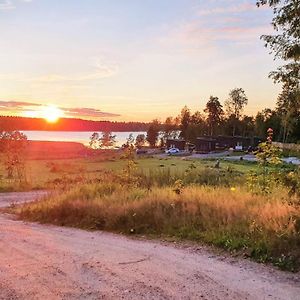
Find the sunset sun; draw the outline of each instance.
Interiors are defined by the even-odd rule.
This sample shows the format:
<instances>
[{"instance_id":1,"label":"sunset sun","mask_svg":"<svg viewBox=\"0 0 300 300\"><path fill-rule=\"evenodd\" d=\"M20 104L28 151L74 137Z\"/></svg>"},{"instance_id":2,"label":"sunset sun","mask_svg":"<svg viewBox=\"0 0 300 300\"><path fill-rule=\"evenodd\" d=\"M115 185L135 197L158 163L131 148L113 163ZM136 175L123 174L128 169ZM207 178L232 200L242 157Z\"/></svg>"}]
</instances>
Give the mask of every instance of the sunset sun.
<instances>
[{"instance_id":1,"label":"sunset sun","mask_svg":"<svg viewBox=\"0 0 300 300\"><path fill-rule=\"evenodd\" d=\"M63 111L57 107L56 106L48 105L49 106L44 106L41 110L41 117L45 119L46 121L50 123L54 123L58 121L63 115Z\"/></svg>"},{"instance_id":2,"label":"sunset sun","mask_svg":"<svg viewBox=\"0 0 300 300\"><path fill-rule=\"evenodd\" d=\"M23 112L23 115L27 117L36 118L41 118L45 119L48 123L56 123L60 118L64 116L64 111L59 108L53 105L47 105L45 106L41 106L36 110L28 110Z\"/></svg>"}]
</instances>

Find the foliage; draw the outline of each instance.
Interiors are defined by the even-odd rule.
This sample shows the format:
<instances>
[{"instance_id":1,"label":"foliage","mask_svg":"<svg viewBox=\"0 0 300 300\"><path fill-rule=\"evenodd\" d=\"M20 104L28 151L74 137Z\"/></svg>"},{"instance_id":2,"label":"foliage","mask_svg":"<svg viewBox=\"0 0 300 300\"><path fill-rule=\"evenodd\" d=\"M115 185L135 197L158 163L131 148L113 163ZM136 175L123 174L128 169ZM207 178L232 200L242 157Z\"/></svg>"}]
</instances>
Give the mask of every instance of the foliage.
<instances>
[{"instance_id":1,"label":"foliage","mask_svg":"<svg viewBox=\"0 0 300 300\"><path fill-rule=\"evenodd\" d=\"M0 133L0 149L4 156L3 159L4 165L7 172L7 178L14 178L20 181L26 181L26 170L25 166L26 156L25 156L27 144L27 137L22 133L18 131L4 131Z\"/></svg>"},{"instance_id":2,"label":"foliage","mask_svg":"<svg viewBox=\"0 0 300 300\"><path fill-rule=\"evenodd\" d=\"M241 88L236 88L232 90L231 90L229 94L229 98L225 101L225 106L228 119L232 128L232 135L235 136L236 134L236 129L238 126L240 122L240 118L241 118L244 107L248 104L248 99L246 95L244 90Z\"/></svg>"},{"instance_id":3,"label":"foliage","mask_svg":"<svg viewBox=\"0 0 300 300\"><path fill-rule=\"evenodd\" d=\"M258 6L267 4L272 7L274 16L272 22L273 27L277 34L273 35L263 35L262 38L265 42L266 47L269 47L275 55L275 57L288 62L285 66L281 67L276 71L271 73L270 75L275 81L279 81L284 83L291 87L299 87L300 73L300 67L299 63L300 55L300 32L299 28L300 20L299 8L300 4L299 0L261 0L256 2Z\"/></svg>"},{"instance_id":4,"label":"foliage","mask_svg":"<svg viewBox=\"0 0 300 300\"><path fill-rule=\"evenodd\" d=\"M98 132L94 132L90 138L90 140L89 144L92 149L108 149L114 147L114 146L116 143L116 135L112 135L112 133L108 131L104 131L106 132L102 132L101 137Z\"/></svg>"},{"instance_id":5,"label":"foliage","mask_svg":"<svg viewBox=\"0 0 300 300\"><path fill-rule=\"evenodd\" d=\"M136 148L140 148L144 146L146 142L146 136L143 134L138 134L136 137L135 142L135 146Z\"/></svg>"},{"instance_id":6,"label":"foliage","mask_svg":"<svg viewBox=\"0 0 300 300\"><path fill-rule=\"evenodd\" d=\"M160 122L156 119L152 121L147 131L147 136L146 138L148 142L151 147L155 147L158 140L161 125Z\"/></svg>"},{"instance_id":7,"label":"foliage","mask_svg":"<svg viewBox=\"0 0 300 300\"><path fill-rule=\"evenodd\" d=\"M282 142L287 142L289 138L297 129L300 119L300 89L292 89L287 85L283 85L282 91L279 96L277 102L277 111L280 116L282 128L283 128L282 137Z\"/></svg>"},{"instance_id":8,"label":"foliage","mask_svg":"<svg viewBox=\"0 0 300 300\"><path fill-rule=\"evenodd\" d=\"M251 189L256 186L260 187L261 191L264 193L268 193L271 191L272 185L274 185L277 177L274 171L270 172L268 165L276 165L281 164L280 155L281 151L278 147L274 146L272 142L273 135L273 131L270 127L267 132L268 136L267 141L263 142L258 145L258 149L256 152L256 157L258 161L261 168L261 173L251 173L248 178L249 182L249 185Z\"/></svg>"},{"instance_id":9,"label":"foliage","mask_svg":"<svg viewBox=\"0 0 300 300\"><path fill-rule=\"evenodd\" d=\"M299 31L300 17L299 10L300 4L299 0L261 0L257 1L257 6L268 5L273 9L273 15L272 25L277 34L271 35L264 35L261 37L265 42L265 46L270 48L277 58L284 61L286 64L280 67L275 71L271 72L269 76L273 78L274 82L282 84L282 91L278 97L277 106L277 110L280 117L283 129L281 141L286 142L291 135L293 140L299 139L299 134L297 138L293 134L297 132L297 127L300 128L300 98L299 94L300 80L300 65L299 61L300 57L300 29Z\"/></svg>"},{"instance_id":10,"label":"foliage","mask_svg":"<svg viewBox=\"0 0 300 300\"><path fill-rule=\"evenodd\" d=\"M179 127L178 120L177 118L169 117L167 117L163 125L163 128L164 136L163 136L165 140L170 138L171 139L177 138L178 136L178 131Z\"/></svg>"},{"instance_id":11,"label":"foliage","mask_svg":"<svg viewBox=\"0 0 300 300\"><path fill-rule=\"evenodd\" d=\"M214 135L216 132L216 127L217 127L221 124L223 115L224 114L222 106L220 102L219 101L218 97L216 97L210 96L210 98L208 102L206 103L206 107L204 110L206 114L207 112L207 121L209 128L209 133L210 135Z\"/></svg>"},{"instance_id":12,"label":"foliage","mask_svg":"<svg viewBox=\"0 0 300 300\"><path fill-rule=\"evenodd\" d=\"M299 170L295 170L295 171L288 172L288 173L283 175L283 177L282 181L285 186L288 187L289 191L290 192L288 192L290 196L296 196L298 204L300 205L300 172Z\"/></svg>"}]
</instances>

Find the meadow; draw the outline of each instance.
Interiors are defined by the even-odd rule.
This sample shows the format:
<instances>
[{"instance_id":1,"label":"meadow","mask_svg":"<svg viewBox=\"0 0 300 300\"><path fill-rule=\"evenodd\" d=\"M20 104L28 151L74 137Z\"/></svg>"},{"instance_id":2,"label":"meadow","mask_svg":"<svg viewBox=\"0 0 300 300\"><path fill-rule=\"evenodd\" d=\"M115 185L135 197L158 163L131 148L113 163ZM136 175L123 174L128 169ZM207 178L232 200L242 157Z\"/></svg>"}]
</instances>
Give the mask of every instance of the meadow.
<instances>
[{"instance_id":1,"label":"meadow","mask_svg":"<svg viewBox=\"0 0 300 300\"><path fill-rule=\"evenodd\" d=\"M0 192L13 191L22 191L40 189L47 189L52 188L52 184L65 177L72 178L82 177L91 179L100 176L104 171L109 170L119 172L125 167L127 163L125 159L120 159L120 155L110 153L95 157L83 158L55 159L30 159L26 161L26 176L25 180L20 181L13 179L8 179L3 164L0 164ZM213 168L216 162L215 160L186 159L174 157L160 158L154 156L135 158L135 167L138 172L148 174L155 172L158 173L169 173L175 176L183 175L186 170L192 165L198 170L204 171L210 168ZM246 175L248 172L257 170L257 164L248 162L239 162L221 161L221 169L236 171Z\"/></svg>"}]
</instances>

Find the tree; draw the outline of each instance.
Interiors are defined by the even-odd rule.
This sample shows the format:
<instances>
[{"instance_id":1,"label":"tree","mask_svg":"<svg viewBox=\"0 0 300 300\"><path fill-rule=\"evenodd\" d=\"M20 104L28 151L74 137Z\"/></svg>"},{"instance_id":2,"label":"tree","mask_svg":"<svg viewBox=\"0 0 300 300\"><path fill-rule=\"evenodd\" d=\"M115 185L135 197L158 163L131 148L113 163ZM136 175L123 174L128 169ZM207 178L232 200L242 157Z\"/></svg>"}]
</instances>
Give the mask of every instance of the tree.
<instances>
[{"instance_id":1,"label":"tree","mask_svg":"<svg viewBox=\"0 0 300 300\"><path fill-rule=\"evenodd\" d=\"M206 104L206 108L204 110L207 115L207 122L209 129L209 133L211 136L215 134L216 132L216 128L221 124L223 115L224 114L222 106L220 102L219 101L218 97L216 97L210 96L210 98Z\"/></svg>"},{"instance_id":2,"label":"tree","mask_svg":"<svg viewBox=\"0 0 300 300\"><path fill-rule=\"evenodd\" d=\"M136 148L140 148L144 146L146 141L146 136L143 134L138 134L135 140L135 146Z\"/></svg>"},{"instance_id":3,"label":"tree","mask_svg":"<svg viewBox=\"0 0 300 300\"><path fill-rule=\"evenodd\" d=\"M274 59L280 59L286 63L276 69L278 70L270 72L269 76L273 79L275 83L282 83L282 91L278 97L277 106L277 112L281 119L281 124L283 129L281 132L281 138L283 142L287 142L290 137L293 141L299 139L299 135L297 133L299 122L299 105L300 71L300 13L300 0L261 0L257 1L257 6L268 5L273 9L273 15L272 24L276 34L270 35L262 35L261 37L265 42L265 46L271 49L271 52L274 53Z\"/></svg>"},{"instance_id":4,"label":"tree","mask_svg":"<svg viewBox=\"0 0 300 300\"><path fill-rule=\"evenodd\" d=\"M195 112L195 113L191 115L189 124L186 131L186 138L189 142L196 143L197 137L198 137L205 134L206 128L207 127L206 125L204 116L198 111Z\"/></svg>"},{"instance_id":5,"label":"tree","mask_svg":"<svg viewBox=\"0 0 300 300\"><path fill-rule=\"evenodd\" d=\"M277 105L276 109L281 118L281 124L283 129L282 138L282 142L287 142L290 136L292 135L295 128L297 126L300 114L300 89L289 89L287 85L283 85L283 89L278 98Z\"/></svg>"},{"instance_id":6,"label":"tree","mask_svg":"<svg viewBox=\"0 0 300 300\"><path fill-rule=\"evenodd\" d=\"M241 88L236 88L230 91L228 100L225 101L225 105L228 118L229 118L233 121L232 124L232 135L234 136L236 133L236 129L240 120L244 108L248 103L248 99L246 95L244 90Z\"/></svg>"},{"instance_id":7,"label":"tree","mask_svg":"<svg viewBox=\"0 0 300 300\"><path fill-rule=\"evenodd\" d=\"M254 134L255 123L254 122L254 118L250 116L244 116L241 121L241 126L242 136L246 137L247 136L253 136Z\"/></svg>"},{"instance_id":8,"label":"tree","mask_svg":"<svg viewBox=\"0 0 300 300\"><path fill-rule=\"evenodd\" d=\"M287 64L280 67L275 71L271 72L270 75L274 80L276 82L281 82L288 85L291 88L299 88L300 72L300 66L299 62L300 56L300 32L299 28L300 20L300 0L260 0L256 2L258 6L269 5L273 10L274 16L272 22L273 27L277 34L273 35L262 35L261 37L265 42L265 46L270 48L275 55L275 57L287 62Z\"/></svg>"},{"instance_id":9,"label":"tree","mask_svg":"<svg viewBox=\"0 0 300 300\"><path fill-rule=\"evenodd\" d=\"M181 131L180 136L184 138L185 139L187 139L187 133L188 127L190 123L191 119L191 114L190 109L186 106L185 105L181 111L180 116L180 129Z\"/></svg>"},{"instance_id":10,"label":"tree","mask_svg":"<svg viewBox=\"0 0 300 300\"><path fill-rule=\"evenodd\" d=\"M100 136L99 138L99 133L95 132L91 135L89 144L92 149L98 149L99 147L99 142Z\"/></svg>"},{"instance_id":11,"label":"tree","mask_svg":"<svg viewBox=\"0 0 300 300\"><path fill-rule=\"evenodd\" d=\"M26 180L25 163L25 158L27 143L27 139L26 135L18 131L2 131L0 134L0 152L4 154L3 156L5 169L6 169L8 178L13 178L15 177L20 180Z\"/></svg>"},{"instance_id":12,"label":"tree","mask_svg":"<svg viewBox=\"0 0 300 300\"><path fill-rule=\"evenodd\" d=\"M133 135L134 134L130 133L126 141L126 144L129 145L133 145L135 140Z\"/></svg>"},{"instance_id":13,"label":"tree","mask_svg":"<svg viewBox=\"0 0 300 300\"><path fill-rule=\"evenodd\" d=\"M147 132L147 136L146 138L151 147L155 147L158 139L161 125L159 121L159 120L156 119L152 121L149 127Z\"/></svg>"},{"instance_id":14,"label":"tree","mask_svg":"<svg viewBox=\"0 0 300 300\"><path fill-rule=\"evenodd\" d=\"M104 131L106 132L102 132L101 136L96 132L94 132L90 138L89 146L94 149L98 149L107 148L105 149L112 148L116 143L116 135L111 135L113 134L109 131Z\"/></svg>"},{"instance_id":15,"label":"tree","mask_svg":"<svg viewBox=\"0 0 300 300\"><path fill-rule=\"evenodd\" d=\"M172 138L176 138L178 134L178 125L176 123L176 119L175 119L172 117L167 117L163 125L164 139Z\"/></svg>"},{"instance_id":16,"label":"tree","mask_svg":"<svg viewBox=\"0 0 300 300\"><path fill-rule=\"evenodd\" d=\"M255 135L262 138L266 138L267 136L266 135L268 128L272 128L274 131L273 139L275 140L279 140L281 133L282 126L280 125L281 119L276 110L272 110L268 108L260 112L258 112L255 118L255 126L254 131Z\"/></svg>"}]
</instances>

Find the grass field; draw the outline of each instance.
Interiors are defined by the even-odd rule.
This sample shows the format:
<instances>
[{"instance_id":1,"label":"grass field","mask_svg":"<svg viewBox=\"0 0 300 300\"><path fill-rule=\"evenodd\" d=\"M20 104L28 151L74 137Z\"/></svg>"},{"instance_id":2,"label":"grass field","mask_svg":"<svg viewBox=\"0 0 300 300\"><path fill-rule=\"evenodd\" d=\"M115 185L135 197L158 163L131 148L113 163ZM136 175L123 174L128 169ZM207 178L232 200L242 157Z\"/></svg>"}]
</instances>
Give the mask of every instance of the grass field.
<instances>
[{"instance_id":1,"label":"grass field","mask_svg":"<svg viewBox=\"0 0 300 300\"><path fill-rule=\"evenodd\" d=\"M78 176L78 175L90 177L100 175L105 170L119 171L123 169L126 164L126 161L118 158L112 158L104 160L100 157L96 158L79 158L73 159L33 160L26 161L26 175L28 184L27 188L40 189L47 188L48 183L63 176ZM174 173L183 172L192 164L199 170L209 167L214 167L216 161L210 160L201 160L197 159L193 160L187 160L180 158L151 158L136 158L136 169L145 172L156 169L163 170L170 169L172 175ZM234 162L222 161L220 165L221 169L231 168L237 171L245 174L251 170L257 170L257 164L246 162ZM13 189L14 181L5 179L6 175L2 164L0 167L0 178L2 178L0 185L3 191ZM8 189L4 189L6 185ZM17 185L14 189L18 189Z\"/></svg>"}]
</instances>

